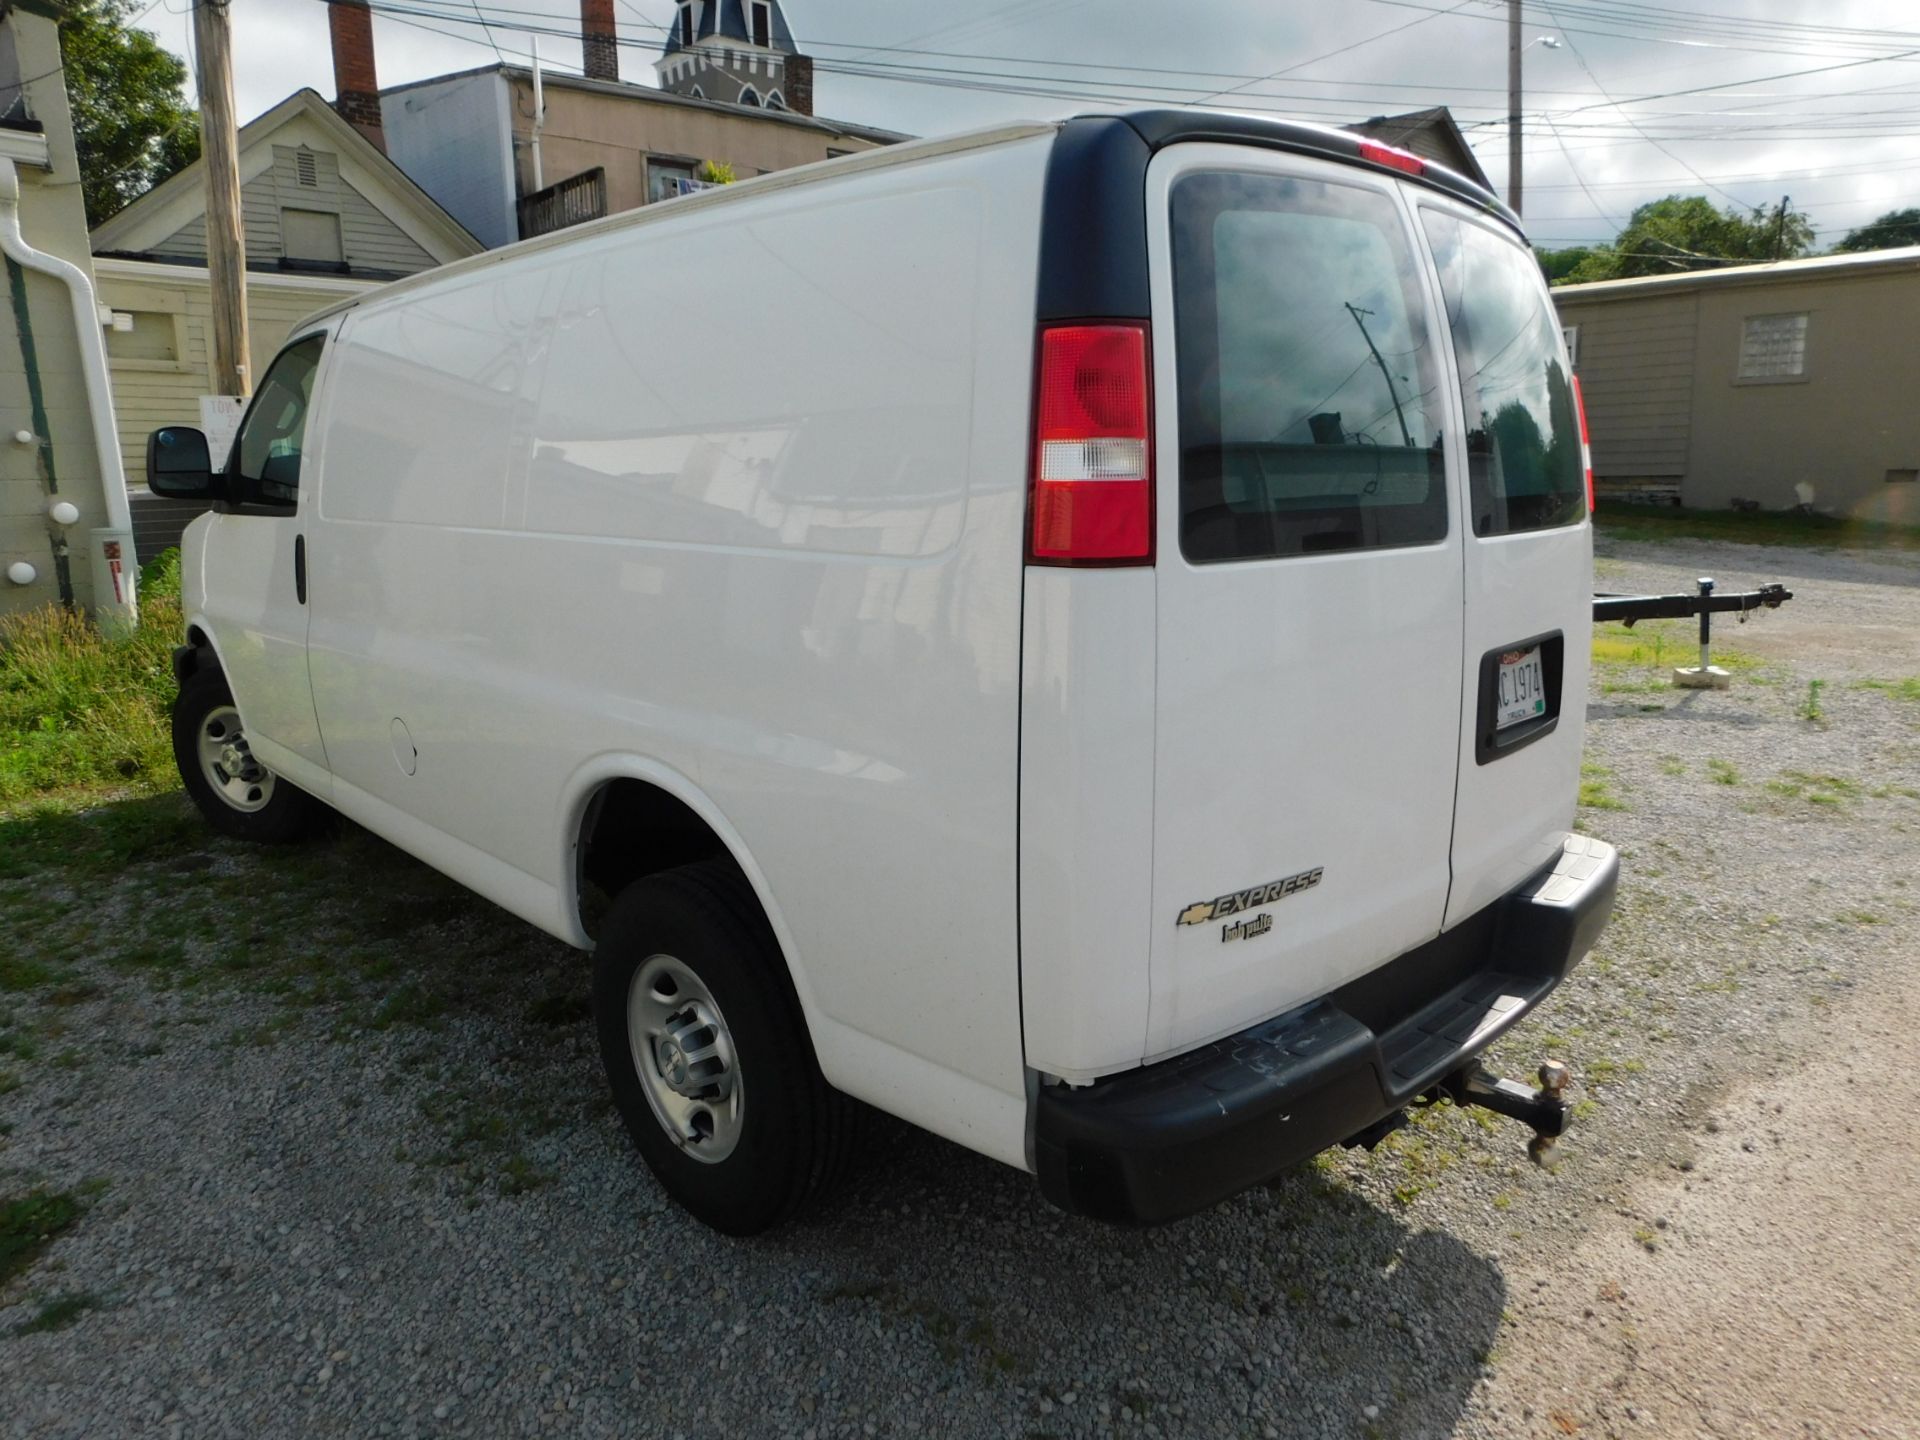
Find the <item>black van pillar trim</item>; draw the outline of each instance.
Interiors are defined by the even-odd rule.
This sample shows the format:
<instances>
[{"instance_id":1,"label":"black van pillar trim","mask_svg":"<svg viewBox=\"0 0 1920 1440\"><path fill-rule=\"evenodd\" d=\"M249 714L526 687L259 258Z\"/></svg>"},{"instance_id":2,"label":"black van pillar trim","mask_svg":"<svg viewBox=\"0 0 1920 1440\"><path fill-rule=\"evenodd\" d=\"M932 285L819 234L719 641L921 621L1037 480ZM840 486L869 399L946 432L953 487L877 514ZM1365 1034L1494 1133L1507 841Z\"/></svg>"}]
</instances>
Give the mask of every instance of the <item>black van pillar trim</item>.
<instances>
[{"instance_id":1,"label":"black van pillar trim","mask_svg":"<svg viewBox=\"0 0 1920 1440\"><path fill-rule=\"evenodd\" d=\"M1147 251L1145 176L1152 152L1137 130L1120 118L1100 116L1072 118L1061 127L1050 156L1043 207L1037 312L1040 323L1085 319L1148 319L1151 312Z\"/></svg>"},{"instance_id":2,"label":"black van pillar trim","mask_svg":"<svg viewBox=\"0 0 1920 1440\"><path fill-rule=\"evenodd\" d=\"M1284 151L1340 161L1448 194L1520 231L1519 219L1489 191L1446 167L1427 161L1422 175L1387 170L1367 157L1361 136L1325 127L1235 113L1188 110L1143 110L1120 115L1080 116L1063 123L1054 142L1045 183L1036 316L1041 324L1075 320L1149 319L1151 311L1147 240L1146 173L1154 154L1174 143L1212 141Z\"/></svg>"}]
</instances>

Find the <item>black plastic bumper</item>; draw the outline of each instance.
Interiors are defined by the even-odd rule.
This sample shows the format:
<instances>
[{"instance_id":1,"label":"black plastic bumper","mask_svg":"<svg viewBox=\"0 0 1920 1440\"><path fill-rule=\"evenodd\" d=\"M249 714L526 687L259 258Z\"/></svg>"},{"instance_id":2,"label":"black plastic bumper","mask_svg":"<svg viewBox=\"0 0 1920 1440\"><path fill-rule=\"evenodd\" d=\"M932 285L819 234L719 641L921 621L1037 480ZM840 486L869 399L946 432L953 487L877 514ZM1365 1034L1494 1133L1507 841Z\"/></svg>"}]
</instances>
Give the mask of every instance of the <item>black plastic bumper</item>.
<instances>
[{"instance_id":1,"label":"black plastic bumper","mask_svg":"<svg viewBox=\"0 0 1920 1440\"><path fill-rule=\"evenodd\" d=\"M1591 948L1611 913L1618 875L1617 853L1606 843L1574 835L1555 864L1464 923L1333 993L1245 1031L1171 1059L1079 1088L1048 1085L1039 1093L1035 1122L1036 1169L1045 1197L1068 1211L1106 1220L1154 1223L1193 1213L1243 1190L1376 1123L1478 1054L1542 1000Z\"/></svg>"}]
</instances>

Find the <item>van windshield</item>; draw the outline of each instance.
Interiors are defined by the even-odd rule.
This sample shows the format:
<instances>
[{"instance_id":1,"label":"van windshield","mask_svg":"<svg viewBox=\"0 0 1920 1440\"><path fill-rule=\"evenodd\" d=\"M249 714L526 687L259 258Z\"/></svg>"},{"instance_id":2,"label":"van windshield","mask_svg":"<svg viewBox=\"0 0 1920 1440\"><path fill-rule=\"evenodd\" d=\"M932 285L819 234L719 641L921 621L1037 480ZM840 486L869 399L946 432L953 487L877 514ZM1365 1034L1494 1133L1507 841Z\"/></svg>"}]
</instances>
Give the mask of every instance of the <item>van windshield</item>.
<instances>
[{"instance_id":1,"label":"van windshield","mask_svg":"<svg viewBox=\"0 0 1920 1440\"><path fill-rule=\"evenodd\" d=\"M1562 360L1559 326L1533 256L1516 243L1479 224L1423 207L1422 218L1436 261L1460 373L1469 462L1469 481L1474 533L1487 536L1572 524L1586 515L1585 483L1571 382Z\"/></svg>"},{"instance_id":2,"label":"van windshield","mask_svg":"<svg viewBox=\"0 0 1920 1440\"><path fill-rule=\"evenodd\" d=\"M1204 563L1424 544L1444 539L1448 529L1442 418L1446 410L1434 341L1428 332L1414 249L1398 209L1385 194L1355 186L1268 175L1205 172L1180 180L1173 189L1171 222L1179 385L1181 546L1189 562Z\"/></svg>"}]
</instances>

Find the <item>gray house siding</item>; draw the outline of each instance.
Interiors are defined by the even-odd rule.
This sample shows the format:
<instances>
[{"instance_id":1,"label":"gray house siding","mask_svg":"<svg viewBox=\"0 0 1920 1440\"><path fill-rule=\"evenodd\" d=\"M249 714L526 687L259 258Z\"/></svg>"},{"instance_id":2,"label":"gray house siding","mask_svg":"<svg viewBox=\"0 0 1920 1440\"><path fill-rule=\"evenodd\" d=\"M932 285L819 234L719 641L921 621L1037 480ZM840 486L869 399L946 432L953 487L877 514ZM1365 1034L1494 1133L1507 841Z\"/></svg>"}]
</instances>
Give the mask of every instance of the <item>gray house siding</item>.
<instances>
[{"instance_id":1,"label":"gray house siding","mask_svg":"<svg viewBox=\"0 0 1920 1440\"><path fill-rule=\"evenodd\" d=\"M338 215L343 259L356 270L409 274L434 266L434 258L339 175L337 156L323 151L275 145L273 165L243 185L242 198L247 258L251 265L274 266L287 254L281 221L283 209L307 210ZM162 257L201 261L206 257L205 218L200 214L149 252Z\"/></svg>"},{"instance_id":2,"label":"gray house siding","mask_svg":"<svg viewBox=\"0 0 1920 1440\"><path fill-rule=\"evenodd\" d=\"M1556 289L1553 296L1563 325L1578 328L1578 363L1589 414L1597 486L1614 493L1656 488L1690 506L1714 509L1736 502L1780 510L1806 504L1823 513L1894 524L1920 524L1920 408L1913 405L1914 335L1920 332L1920 247ZM1799 351L1743 366L1748 327L1783 316L1801 323Z\"/></svg>"},{"instance_id":3,"label":"gray house siding","mask_svg":"<svg viewBox=\"0 0 1920 1440\"><path fill-rule=\"evenodd\" d=\"M1562 323L1578 326L1578 371L1593 433L1606 438L1594 451L1596 485L1618 492L1644 490L1665 494L1675 491L1687 471L1692 422L1693 373L1698 311L1697 296L1683 293L1647 305L1565 308Z\"/></svg>"}]
</instances>

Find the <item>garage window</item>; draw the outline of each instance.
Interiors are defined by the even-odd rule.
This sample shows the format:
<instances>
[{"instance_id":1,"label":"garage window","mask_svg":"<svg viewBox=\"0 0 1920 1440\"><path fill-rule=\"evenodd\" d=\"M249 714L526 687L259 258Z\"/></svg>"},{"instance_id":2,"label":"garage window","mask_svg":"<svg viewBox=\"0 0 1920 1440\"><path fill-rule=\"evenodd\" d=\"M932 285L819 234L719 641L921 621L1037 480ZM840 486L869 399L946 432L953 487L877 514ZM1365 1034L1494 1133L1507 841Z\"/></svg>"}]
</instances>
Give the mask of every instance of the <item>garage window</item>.
<instances>
[{"instance_id":1,"label":"garage window","mask_svg":"<svg viewBox=\"0 0 1920 1440\"><path fill-rule=\"evenodd\" d=\"M1748 316L1744 322L1737 377L1744 381L1791 380L1806 378L1807 340L1809 315L1805 312Z\"/></svg>"}]
</instances>

